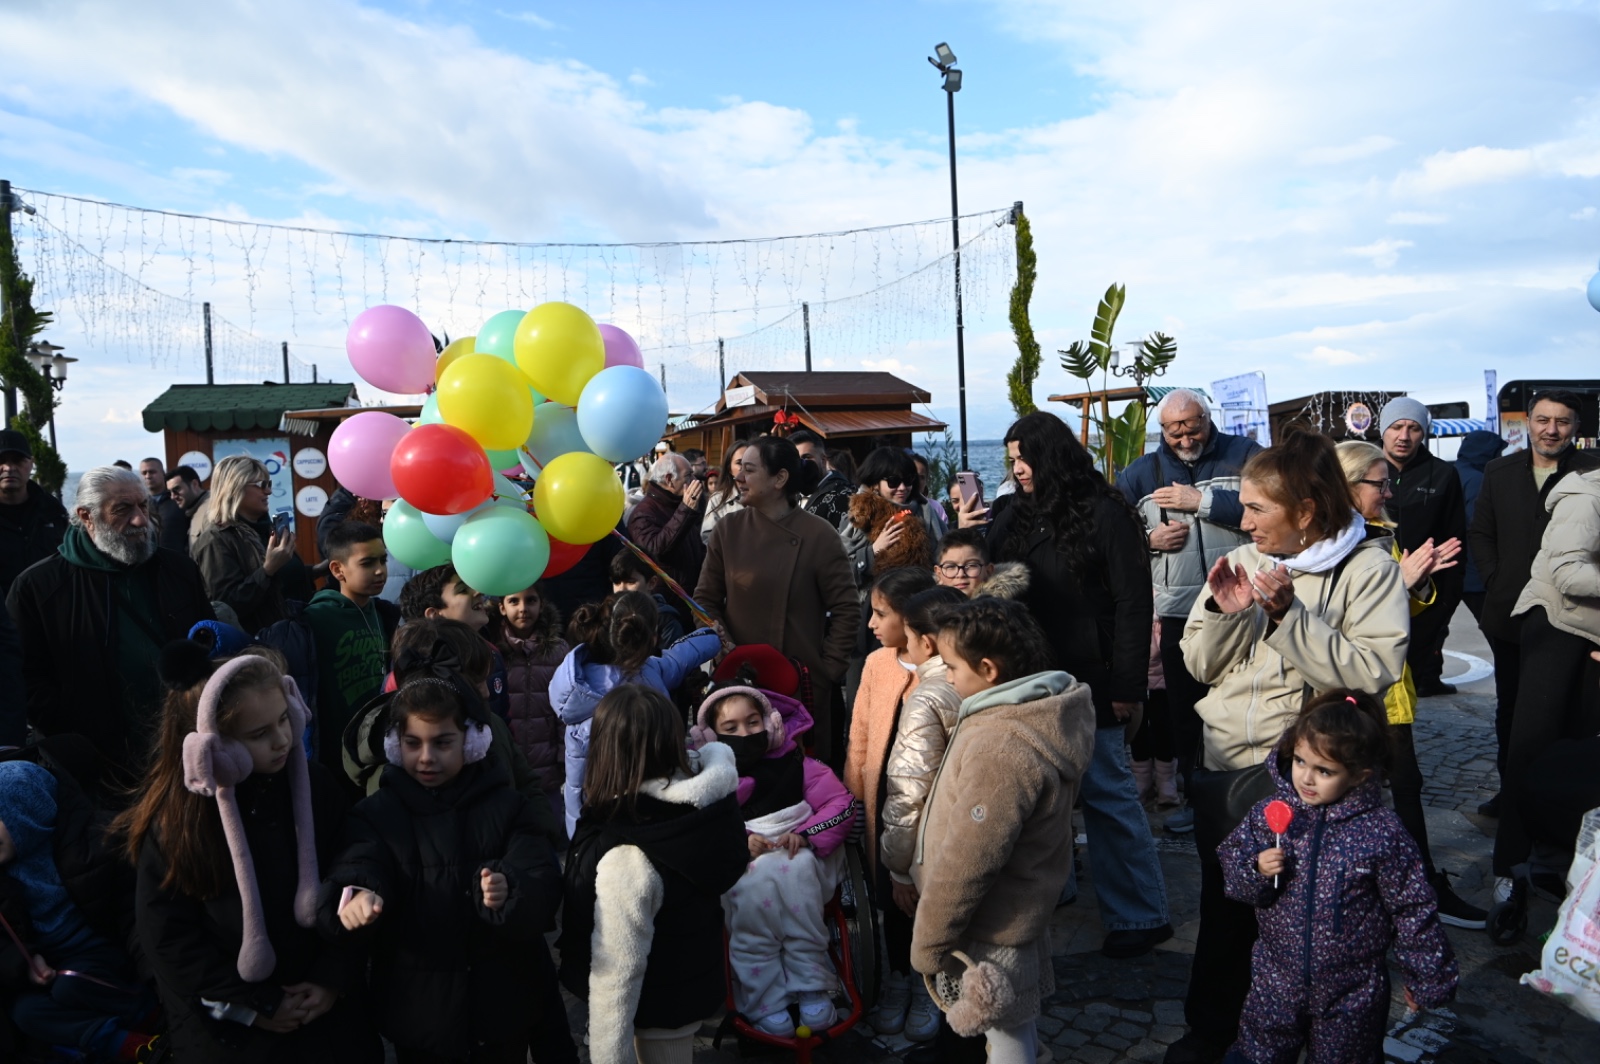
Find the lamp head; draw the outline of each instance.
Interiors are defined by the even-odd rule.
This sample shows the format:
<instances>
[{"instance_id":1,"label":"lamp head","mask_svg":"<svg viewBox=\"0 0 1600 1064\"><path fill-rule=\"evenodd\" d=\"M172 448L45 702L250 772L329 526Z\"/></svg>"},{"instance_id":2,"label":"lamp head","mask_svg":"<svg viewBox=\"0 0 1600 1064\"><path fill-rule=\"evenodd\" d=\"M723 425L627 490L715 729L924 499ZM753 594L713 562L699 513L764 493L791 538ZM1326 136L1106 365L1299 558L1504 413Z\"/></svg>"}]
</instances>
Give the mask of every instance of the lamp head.
<instances>
[{"instance_id":1,"label":"lamp head","mask_svg":"<svg viewBox=\"0 0 1600 1064\"><path fill-rule=\"evenodd\" d=\"M962 84L962 72L958 69L952 69L944 70L944 82L943 86L944 90L950 93L959 92Z\"/></svg>"},{"instance_id":2,"label":"lamp head","mask_svg":"<svg viewBox=\"0 0 1600 1064\"><path fill-rule=\"evenodd\" d=\"M935 51L937 58L937 65L944 67L952 66L958 62L957 58L947 43L942 42L936 45Z\"/></svg>"}]
</instances>

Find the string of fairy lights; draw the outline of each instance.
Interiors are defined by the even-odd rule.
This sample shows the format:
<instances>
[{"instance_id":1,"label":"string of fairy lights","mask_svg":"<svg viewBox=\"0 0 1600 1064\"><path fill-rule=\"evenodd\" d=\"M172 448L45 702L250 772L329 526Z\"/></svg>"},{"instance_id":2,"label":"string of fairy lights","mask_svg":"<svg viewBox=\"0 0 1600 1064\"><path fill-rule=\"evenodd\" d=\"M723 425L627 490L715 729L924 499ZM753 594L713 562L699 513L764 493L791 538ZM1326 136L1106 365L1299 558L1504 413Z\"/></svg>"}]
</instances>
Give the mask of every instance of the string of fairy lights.
<instances>
[{"instance_id":1,"label":"string of fairy lights","mask_svg":"<svg viewBox=\"0 0 1600 1064\"><path fill-rule=\"evenodd\" d=\"M291 380L310 380L311 362L334 362L349 321L371 304L396 303L414 309L441 337L468 335L495 312L560 298L633 333L653 370L663 367L674 409L696 409L718 394L718 339L725 371L803 368L807 317L815 369L860 369L863 363L891 359L918 342L953 343L953 262L948 218L791 236L699 242L537 243L444 239L343 231L178 213L21 188L15 190L35 211L13 215L19 256L35 282L35 303L75 327L90 347L172 373L194 373L203 363L202 302L213 304L213 351L218 380L282 379L282 340L291 347ZM963 216L961 263L964 308L969 330L1004 315L1015 270L1009 209Z\"/></svg>"}]
</instances>

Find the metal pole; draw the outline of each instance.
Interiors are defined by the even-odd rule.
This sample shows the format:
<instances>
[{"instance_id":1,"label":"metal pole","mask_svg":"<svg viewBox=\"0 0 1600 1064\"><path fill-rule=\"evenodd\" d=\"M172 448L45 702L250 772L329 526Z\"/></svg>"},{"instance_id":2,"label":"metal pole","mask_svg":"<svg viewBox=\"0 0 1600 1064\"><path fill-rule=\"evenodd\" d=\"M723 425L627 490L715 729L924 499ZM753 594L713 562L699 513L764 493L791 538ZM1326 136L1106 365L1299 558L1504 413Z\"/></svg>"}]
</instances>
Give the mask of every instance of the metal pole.
<instances>
[{"instance_id":1,"label":"metal pole","mask_svg":"<svg viewBox=\"0 0 1600 1064\"><path fill-rule=\"evenodd\" d=\"M11 183L0 178L0 227L4 234L4 245L8 250L12 248L12 225L11 221L12 205ZM21 337L16 331L16 323L12 309L9 289L0 273L0 316L13 330L13 336L21 356ZM18 414L18 401L14 382L7 375L4 391L5 427L9 427Z\"/></svg>"},{"instance_id":2,"label":"metal pole","mask_svg":"<svg viewBox=\"0 0 1600 1064\"><path fill-rule=\"evenodd\" d=\"M725 388L727 380L725 370L724 340L720 337L717 342L718 344L718 358L719 388ZM665 390L664 379L664 364L663 367L663 390Z\"/></svg>"},{"instance_id":3,"label":"metal pole","mask_svg":"<svg viewBox=\"0 0 1600 1064\"><path fill-rule=\"evenodd\" d=\"M290 359L287 341L283 341L282 346L283 380L285 384L291 383L290 366Z\"/></svg>"},{"instance_id":4,"label":"metal pole","mask_svg":"<svg viewBox=\"0 0 1600 1064\"><path fill-rule=\"evenodd\" d=\"M961 470L969 471L968 444L967 395L964 361L964 325L963 318L960 247L954 109L954 92L947 89L947 105L952 213L954 283L956 310L956 324Z\"/></svg>"},{"instance_id":5,"label":"metal pole","mask_svg":"<svg viewBox=\"0 0 1600 1064\"><path fill-rule=\"evenodd\" d=\"M659 367L660 380L663 392L665 392L667 387L666 380L666 367L664 362L662 362Z\"/></svg>"},{"instance_id":6,"label":"metal pole","mask_svg":"<svg viewBox=\"0 0 1600 1064\"><path fill-rule=\"evenodd\" d=\"M812 352L809 307L809 302L802 302L803 314L805 368L808 373L812 371Z\"/></svg>"},{"instance_id":7,"label":"metal pole","mask_svg":"<svg viewBox=\"0 0 1600 1064\"><path fill-rule=\"evenodd\" d=\"M53 406L49 418L49 423L50 441L52 450L58 450L57 445L56 431L54 417Z\"/></svg>"},{"instance_id":8,"label":"metal pole","mask_svg":"<svg viewBox=\"0 0 1600 1064\"><path fill-rule=\"evenodd\" d=\"M203 302L204 330L204 347L206 374L206 381L208 385L214 384L213 349L211 303Z\"/></svg>"},{"instance_id":9,"label":"metal pole","mask_svg":"<svg viewBox=\"0 0 1600 1064\"><path fill-rule=\"evenodd\" d=\"M318 365L313 363L312 366L312 373L313 379L312 383L319 383L318 372Z\"/></svg>"}]
</instances>

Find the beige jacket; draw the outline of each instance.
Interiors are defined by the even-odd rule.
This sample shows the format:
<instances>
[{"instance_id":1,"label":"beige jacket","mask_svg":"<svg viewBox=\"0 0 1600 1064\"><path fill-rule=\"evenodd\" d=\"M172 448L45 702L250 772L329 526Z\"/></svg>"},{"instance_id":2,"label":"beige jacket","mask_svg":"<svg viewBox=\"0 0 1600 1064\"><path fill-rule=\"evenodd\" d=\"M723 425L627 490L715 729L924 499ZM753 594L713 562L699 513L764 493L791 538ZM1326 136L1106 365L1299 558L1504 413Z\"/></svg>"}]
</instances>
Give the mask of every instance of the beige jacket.
<instances>
[{"instance_id":1,"label":"beige jacket","mask_svg":"<svg viewBox=\"0 0 1600 1064\"><path fill-rule=\"evenodd\" d=\"M880 816L880 848L883 862L896 882L911 884L909 872L915 848L916 831L931 784L945 756L949 736L955 727L961 699L946 677L947 671L942 659L935 655L916 669L916 686L904 702L886 770L887 792Z\"/></svg>"},{"instance_id":2,"label":"beige jacket","mask_svg":"<svg viewBox=\"0 0 1600 1064\"><path fill-rule=\"evenodd\" d=\"M1218 613L1209 590L1201 592L1190 612L1181 644L1186 666L1194 678L1212 689L1195 707L1203 721L1204 766L1213 770L1234 770L1262 763L1303 705L1308 686L1313 693L1343 687L1381 696L1402 677L1410 627L1410 606L1399 567L1390 554L1391 534L1369 525L1366 539L1355 547L1330 591L1332 573L1297 573L1292 580L1296 597L1283 621L1273 626L1258 605L1233 614ZM1250 543L1229 552L1230 561L1253 573L1268 567L1268 560Z\"/></svg>"},{"instance_id":3,"label":"beige jacket","mask_svg":"<svg viewBox=\"0 0 1600 1064\"><path fill-rule=\"evenodd\" d=\"M1515 617L1537 607L1543 607L1550 625L1600 645L1600 469L1563 477L1550 491L1545 505L1552 516L1532 565L1529 581L1511 613Z\"/></svg>"}]
</instances>

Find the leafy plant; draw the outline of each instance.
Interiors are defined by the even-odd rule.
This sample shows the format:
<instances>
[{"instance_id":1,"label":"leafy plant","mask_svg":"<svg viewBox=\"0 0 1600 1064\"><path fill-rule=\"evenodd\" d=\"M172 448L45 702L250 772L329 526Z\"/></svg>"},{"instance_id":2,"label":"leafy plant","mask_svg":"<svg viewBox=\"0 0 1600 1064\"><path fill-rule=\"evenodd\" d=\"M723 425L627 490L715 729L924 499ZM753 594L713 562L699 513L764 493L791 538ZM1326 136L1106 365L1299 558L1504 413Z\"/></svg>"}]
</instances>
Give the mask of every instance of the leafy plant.
<instances>
[{"instance_id":1,"label":"leafy plant","mask_svg":"<svg viewBox=\"0 0 1600 1064\"><path fill-rule=\"evenodd\" d=\"M947 426L939 440L930 442L924 453L929 465L928 483L923 485L924 492L929 498L937 501L944 496L944 487L960 470L960 456L958 444Z\"/></svg>"},{"instance_id":2,"label":"leafy plant","mask_svg":"<svg viewBox=\"0 0 1600 1064\"><path fill-rule=\"evenodd\" d=\"M49 313L37 311L32 304L33 280L21 271L9 229L0 225L0 289L9 297L0 303L0 378L21 393L24 405L9 426L28 436L34 455L34 477L40 486L53 493L58 493L66 475L65 463L43 438L42 431L48 424L56 402L56 395L49 382L26 358L25 350L53 318ZM9 209L9 204L0 204L0 210Z\"/></svg>"},{"instance_id":3,"label":"leafy plant","mask_svg":"<svg viewBox=\"0 0 1600 1064\"><path fill-rule=\"evenodd\" d=\"M1007 377L1009 400L1017 417L1036 412L1032 389L1041 369L1041 350L1032 330L1029 309L1037 272L1037 261L1033 246L1030 223L1019 206L1013 212L1017 270L1017 277L1011 293L1009 316L1018 350L1017 359Z\"/></svg>"}]
</instances>

